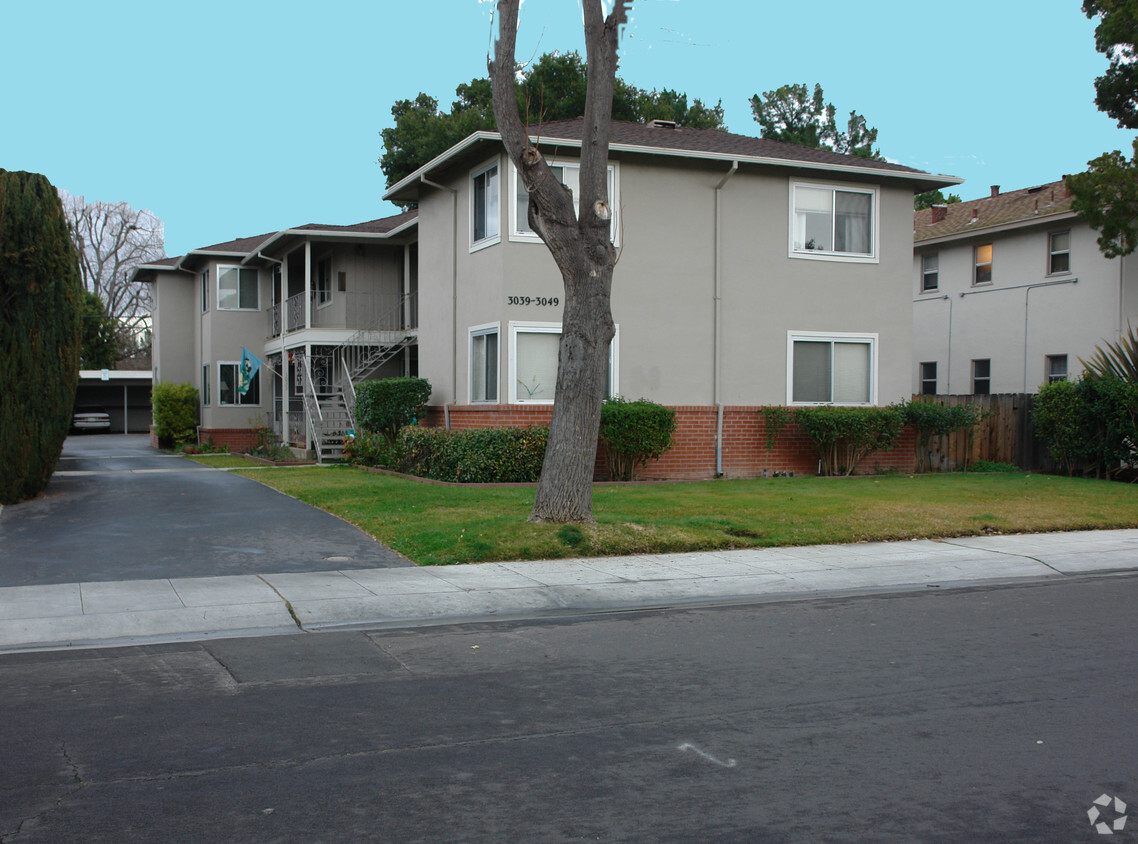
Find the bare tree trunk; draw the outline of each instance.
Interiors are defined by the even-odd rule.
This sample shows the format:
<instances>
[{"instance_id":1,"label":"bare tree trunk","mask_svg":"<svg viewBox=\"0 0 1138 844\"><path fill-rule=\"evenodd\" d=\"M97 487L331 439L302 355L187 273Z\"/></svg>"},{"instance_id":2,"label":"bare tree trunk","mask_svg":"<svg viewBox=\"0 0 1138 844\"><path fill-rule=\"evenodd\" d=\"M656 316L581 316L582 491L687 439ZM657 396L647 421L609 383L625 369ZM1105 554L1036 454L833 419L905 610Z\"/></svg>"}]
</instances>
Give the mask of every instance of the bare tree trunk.
<instances>
[{"instance_id":1,"label":"bare tree trunk","mask_svg":"<svg viewBox=\"0 0 1138 844\"><path fill-rule=\"evenodd\" d=\"M519 0L498 0L499 28L494 57L489 63L495 117L506 149L530 195L529 224L547 245L562 274L565 290L558 372L550 436L530 521L591 522L592 480L610 344L615 332L611 311L611 286L615 255L610 236L611 209L607 192L608 148L619 30L626 22L631 0L617 0L606 19L599 0L583 0L588 74L581 152L578 212L574 213L572 194L557 179L530 138L518 114L515 93L515 47Z\"/></svg>"}]
</instances>

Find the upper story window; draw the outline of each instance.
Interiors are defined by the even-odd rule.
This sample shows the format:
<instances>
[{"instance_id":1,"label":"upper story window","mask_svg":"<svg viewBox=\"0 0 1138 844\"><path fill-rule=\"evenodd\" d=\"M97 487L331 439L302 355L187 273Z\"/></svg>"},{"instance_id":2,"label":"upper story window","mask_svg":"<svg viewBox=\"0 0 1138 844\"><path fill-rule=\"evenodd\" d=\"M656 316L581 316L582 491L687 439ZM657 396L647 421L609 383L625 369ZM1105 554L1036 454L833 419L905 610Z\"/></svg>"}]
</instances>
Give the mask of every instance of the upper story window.
<instances>
[{"instance_id":1,"label":"upper story window","mask_svg":"<svg viewBox=\"0 0 1138 844\"><path fill-rule=\"evenodd\" d=\"M499 166L496 162L472 174L471 199L471 250L496 243L500 240L499 227L500 223L499 202Z\"/></svg>"},{"instance_id":2,"label":"upper story window","mask_svg":"<svg viewBox=\"0 0 1138 844\"><path fill-rule=\"evenodd\" d=\"M876 356L877 334L867 334L800 332L790 331L788 335L788 405L873 405L876 401Z\"/></svg>"},{"instance_id":3,"label":"upper story window","mask_svg":"<svg viewBox=\"0 0 1138 844\"><path fill-rule=\"evenodd\" d=\"M977 245L974 249L974 273L973 284L976 285L980 284L991 283L992 279L993 245L989 244Z\"/></svg>"},{"instance_id":4,"label":"upper story window","mask_svg":"<svg viewBox=\"0 0 1138 844\"><path fill-rule=\"evenodd\" d=\"M1050 233L1049 240L1048 274L1066 273L1070 271L1070 231Z\"/></svg>"},{"instance_id":5,"label":"upper story window","mask_svg":"<svg viewBox=\"0 0 1138 844\"><path fill-rule=\"evenodd\" d=\"M861 261L877 261L877 189L858 189L791 183L791 256L832 260Z\"/></svg>"},{"instance_id":6,"label":"upper story window","mask_svg":"<svg viewBox=\"0 0 1138 844\"><path fill-rule=\"evenodd\" d=\"M250 268L242 268L235 266L218 266L218 308L229 310L259 310L258 270Z\"/></svg>"},{"instance_id":7,"label":"upper story window","mask_svg":"<svg viewBox=\"0 0 1138 844\"><path fill-rule=\"evenodd\" d=\"M329 304L332 299L332 264L330 256L325 256L316 261L314 285L314 297L318 307Z\"/></svg>"},{"instance_id":8,"label":"upper story window","mask_svg":"<svg viewBox=\"0 0 1138 844\"><path fill-rule=\"evenodd\" d=\"M510 239L514 241L531 242L540 242L540 238L530 227L528 220L529 194L515 167L511 167L512 191L513 201L510 211ZM580 178L580 163L550 162L549 166L555 177L572 192L574 213L579 214ZM609 164L607 189L609 205L613 212L610 222L610 236L618 246L618 228L617 221L619 205L617 194L617 176L615 164Z\"/></svg>"},{"instance_id":9,"label":"upper story window","mask_svg":"<svg viewBox=\"0 0 1138 844\"><path fill-rule=\"evenodd\" d=\"M921 293L937 290L939 285L938 276L939 257L937 253L922 255L922 264Z\"/></svg>"},{"instance_id":10,"label":"upper story window","mask_svg":"<svg viewBox=\"0 0 1138 844\"><path fill-rule=\"evenodd\" d=\"M200 274L200 289L201 299L200 304L202 313L208 312L209 308L209 270L205 269Z\"/></svg>"}]
</instances>

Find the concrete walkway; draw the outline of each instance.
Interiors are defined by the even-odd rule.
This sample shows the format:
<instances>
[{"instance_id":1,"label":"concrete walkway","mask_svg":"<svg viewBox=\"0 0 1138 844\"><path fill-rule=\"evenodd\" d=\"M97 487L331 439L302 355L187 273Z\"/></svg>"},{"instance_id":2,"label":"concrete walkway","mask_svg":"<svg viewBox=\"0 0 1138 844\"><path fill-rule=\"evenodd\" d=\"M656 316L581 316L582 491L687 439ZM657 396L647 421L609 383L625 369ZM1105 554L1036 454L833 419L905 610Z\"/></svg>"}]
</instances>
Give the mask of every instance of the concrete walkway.
<instances>
[{"instance_id":1,"label":"concrete walkway","mask_svg":"<svg viewBox=\"0 0 1138 844\"><path fill-rule=\"evenodd\" d=\"M818 595L946 587L1036 579L1055 579L1088 573L1138 570L1138 529L725 551L685 554L463 565L76 583L0 588L0 652L101 646L267 634L294 634L332 629L398 627L477 620L544 617L630 609L809 597Z\"/></svg>"}]
</instances>

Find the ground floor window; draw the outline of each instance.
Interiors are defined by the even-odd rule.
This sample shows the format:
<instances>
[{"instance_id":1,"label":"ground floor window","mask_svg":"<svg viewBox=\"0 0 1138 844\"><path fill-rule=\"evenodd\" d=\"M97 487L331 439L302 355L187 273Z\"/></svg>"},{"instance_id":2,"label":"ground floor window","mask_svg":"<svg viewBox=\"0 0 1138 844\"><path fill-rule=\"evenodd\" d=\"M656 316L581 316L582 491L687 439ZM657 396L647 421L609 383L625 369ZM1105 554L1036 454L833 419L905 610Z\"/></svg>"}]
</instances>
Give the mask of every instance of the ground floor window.
<instances>
[{"instance_id":1,"label":"ground floor window","mask_svg":"<svg viewBox=\"0 0 1138 844\"><path fill-rule=\"evenodd\" d=\"M990 394L991 388L991 363L990 359L974 359L972 362L972 394L985 395Z\"/></svg>"},{"instance_id":2,"label":"ground floor window","mask_svg":"<svg viewBox=\"0 0 1138 844\"><path fill-rule=\"evenodd\" d=\"M801 405L825 404L848 405L870 405L876 403L876 354L877 334L798 332L788 332L788 404Z\"/></svg>"},{"instance_id":3,"label":"ground floor window","mask_svg":"<svg viewBox=\"0 0 1138 844\"><path fill-rule=\"evenodd\" d=\"M210 407L210 365L207 363L202 365L201 396L203 406Z\"/></svg>"},{"instance_id":4,"label":"ground floor window","mask_svg":"<svg viewBox=\"0 0 1138 844\"><path fill-rule=\"evenodd\" d=\"M1053 383L1057 381L1065 381L1068 377L1068 355L1049 355L1046 359L1046 379L1047 383Z\"/></svg>"},{"instance_id":5,"label":"ground floor window","mask_svg":"<svg viewBox=\"0 0 1138 844\"><path fill-rule=\"evenodd\" d=\"M553 403L557 375L561 327L561 323L521 322L510 322L509 327L509 403ZM617 374L618 370L619 325L610 346L606 383L606 392L609 396L618 394Z\"/></svg>"},{"instance_id":6,"label":"ground floor window","mask_svg":"<svg viewBox=\"0 0 1138 844\"><path fill-rule=\"evenodd\" d=\"M479 326L470 329L470 402L489 402L494 403L498 401L499 371L499 324Z\"/></svg>"},{"instance_id":7,"label":"ground floor window","mask_svg":"<svg viewBox=\"0 0 1138 844\"><path fill-rule=\"evenodd\" d=\"M252 379L249 389L243 397L238 391L240 362L224 362L219 364L219 405L224 406L258 406L260 402L259 390L260 378L260 370L256 373Z\"/></svg>"},{"instance_id":8,"label":"ground floor window","mask_svg":"<svg viewBox=\"0 0 1138 844\"><path fill-rule=\"evenodd\" d=\"M920 365L920 392L924 395L933 395L937 394L937 362L922 362Z\"/></svg>"}]
</instances>

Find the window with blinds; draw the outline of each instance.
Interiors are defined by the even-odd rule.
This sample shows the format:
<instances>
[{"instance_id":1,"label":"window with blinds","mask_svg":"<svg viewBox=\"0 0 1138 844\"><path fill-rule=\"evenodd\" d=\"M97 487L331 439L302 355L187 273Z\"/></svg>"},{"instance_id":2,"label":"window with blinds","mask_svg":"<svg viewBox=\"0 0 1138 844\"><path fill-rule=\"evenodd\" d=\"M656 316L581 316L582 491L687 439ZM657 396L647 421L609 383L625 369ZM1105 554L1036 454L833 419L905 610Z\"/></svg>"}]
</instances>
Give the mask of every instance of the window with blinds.
<instances>
[{"instance_id":1,"label":"window with blinds","mask_svg":"<svg viewBox=\"0 0 1138 844\"><path fill-rule=\"evenodd\" d=\"M789 404L869 405L875 403L875 355L876 335L825 335L803 332L789 334Z\"/></svg>"}]
</instances>

